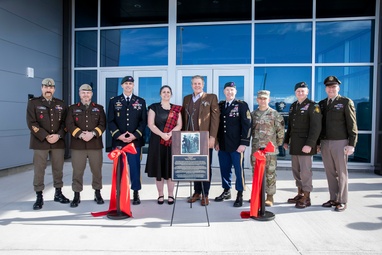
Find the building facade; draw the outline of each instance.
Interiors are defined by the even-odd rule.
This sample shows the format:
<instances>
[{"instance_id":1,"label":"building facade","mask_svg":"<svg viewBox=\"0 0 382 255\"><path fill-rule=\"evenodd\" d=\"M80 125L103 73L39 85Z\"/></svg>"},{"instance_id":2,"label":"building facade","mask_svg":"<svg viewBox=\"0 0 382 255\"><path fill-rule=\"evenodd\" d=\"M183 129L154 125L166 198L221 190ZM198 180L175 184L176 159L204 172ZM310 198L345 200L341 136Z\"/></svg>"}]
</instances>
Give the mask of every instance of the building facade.
<instances>
[{"instance_id":1,"label":"building facade","mask_svg":"<svg viewBox=\"0 0 382 255\"><path fill-rule=\"evenodd\" d=\"M316 102L326 97L323 81L328 75L335 75L342 81L340 94L351 98L355 102L359 132L359 141L354 155L349 158L349 168L380 171L381 155L381 86L381 9L380 0L293 0L289 1L273 0L105 0L92 1L78 0L53 2L40 0L37 4L49 13L58 12L57 17L52 15L51 20L57 22L56 40L48 43L43 36L35 38L35 46L41 41L47 45L36 46L35 52L41 53L45 57L54 57L56 63L47 64L40 72L32 57L27 57L32 63L21 63L19 58L13 60L18 68L32 67L35 71L35 79L19 77L18 84L34 84L23 97L39 94L39 82L48 74L59 81L58 97L63 97L68 104L78 101L78 89L81 84L88 83L93 87L95 100L107 109L110 98L121 93L120 80L128 74L135 77L135 93L146 99L148 105L159 100L159 88L166 83L173 88L173 102L181 105L183 96L191 93L190 78L197 74L204 76L206 82L205 91L218 94L219 99L224 99L223 86L228 81L235 81L238 91L238 98L246 101L252 110L256 108L256 94L259 89L271 90L271 106L283 114L286 122L290 104L295 101L293 88L296 83L304 80L309 86L309 97ZM13 124L18 127L11 131L13 123L6 127L6 135L2 139L25 141L29 133L22 119ZM28 1L14 1L21 3L15 7L0 5L0 11L4 13L15 11L14 20L22 19L22 7ZM30 23L40 25L27 30L31 34L39 31L38 26L47 26L45 33L53 32L50 23L39 24L40 19L36 8L34 17ZM291 166L288 151L282 151L279 156L279 166ZM111 150L111 137L106 131L105 140L105 153ZM31 160L31 154L26 147L22 149L25 154L23 164ZM314 159L314 167L323 168L319 153ZM19 105L20 117L24 112L26 103L20 99ZM2 141L0 150L9 151ZM55 49L55 53L45 52L47 48ZM10 105L10 101L4 100L4 105ZM3 113L6 117L12 113Z\"/></svg>"}]
</instances>

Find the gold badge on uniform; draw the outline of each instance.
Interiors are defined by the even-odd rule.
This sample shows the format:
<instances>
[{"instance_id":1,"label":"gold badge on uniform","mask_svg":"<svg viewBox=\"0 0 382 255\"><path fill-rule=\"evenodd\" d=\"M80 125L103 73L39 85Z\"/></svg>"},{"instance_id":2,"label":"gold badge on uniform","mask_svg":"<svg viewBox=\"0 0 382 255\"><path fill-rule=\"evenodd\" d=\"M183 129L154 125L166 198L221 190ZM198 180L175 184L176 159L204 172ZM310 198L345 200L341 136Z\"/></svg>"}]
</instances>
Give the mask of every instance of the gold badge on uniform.
<instances>
[{"instance_id":1,"label":"gold badge on uniform","mask_svg":"<svg viewBox=\"0 0 382 255\"><path fill-rule=\"evenodd\" d=\"M247 119L251 119L251 115L249 110L248 109L246 113Z\"/></svg>"},{"instance_id":2,"label":"gold badge on uniform","mask_svg":"<svg viewBox=\"0 0 382 255\"><path fill-rule=\"evenodd\" d=\"M39 128L35 126L32 126L33 131L36 133L39 131Z\"/></svg>"},{"instance_id":3,"label":"gold badge on uniform","mask_svg":"<svg viewBox=\"0 0 382 255\"><path fill-rule=\"evenodd\" d=\"M320 109L318 104L315 104L315 107L314 112L319 113L320 113Z\"/></svg>"}]
</instances>

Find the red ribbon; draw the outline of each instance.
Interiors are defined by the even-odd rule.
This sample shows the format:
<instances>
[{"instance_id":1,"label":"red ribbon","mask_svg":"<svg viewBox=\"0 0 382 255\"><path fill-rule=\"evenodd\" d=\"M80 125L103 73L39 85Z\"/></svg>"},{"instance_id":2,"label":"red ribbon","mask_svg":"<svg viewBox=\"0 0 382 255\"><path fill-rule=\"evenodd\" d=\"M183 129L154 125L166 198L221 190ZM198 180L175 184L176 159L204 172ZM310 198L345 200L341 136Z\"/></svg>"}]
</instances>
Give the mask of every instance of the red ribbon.
<instances>
[{"instance_id":1,"label":"red ribbon","mask_svg":"<svg viewBox=\"0 0 382 255\"><path fill-rule=\"evenodd\" d=\"M261 207L261 201L265 198L261 198L261 191L264 174L264 172L266 161L266 153L271 152L275 152L275 147L272 142L269 142L264 150L260 150L256 151L253 155L256 159L254 166L254 172L253 176L252 187L250 207L250 211L241 211L241 217L244 218L254 217L258 217L259 210Z\"/></svg>"},{"instance_id":2,"label":"red ribbon","mask_svg":"<svg viewBox=\"0 0 382 255\"><path fill-rule=\"evenodd\" d=\"M108 158L113 161L113 166L112 185L111 189L110 202L108 211L98 212L91 212L92 216L97 217L107 215L109 212L117 210L116 205L116 190L117 172L118 160L121 155L124 168L122 172L120 190L120 211L132 217L130 206L130 194L129 189L130 185L129 180L129 171L127 158L126 153L137 154L137 152L133 143L131 143L120 149L116 149L112 151L108 154Z\"/></svg>"}]
</instances>

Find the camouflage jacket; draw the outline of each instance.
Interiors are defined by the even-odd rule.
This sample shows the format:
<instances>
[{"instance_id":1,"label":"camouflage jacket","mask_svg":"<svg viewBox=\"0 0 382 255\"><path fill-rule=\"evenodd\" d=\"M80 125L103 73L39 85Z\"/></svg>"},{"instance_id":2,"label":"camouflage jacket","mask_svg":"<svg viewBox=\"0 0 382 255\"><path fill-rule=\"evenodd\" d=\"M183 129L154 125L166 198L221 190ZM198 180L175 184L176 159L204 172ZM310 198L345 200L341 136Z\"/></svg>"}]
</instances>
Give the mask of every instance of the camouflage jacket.
<instances>
[{"instance_id":1,"label":"camouflage jacket","mask_svg":"<svg viewBox=\"0 0 382 255\"><path fill-rule=\"evenodd\" d=\"M252 154L260 148L265 148L269 141L273 143L276 148L275 152L276 156L279 152L277 147L283 145L284 136L284 132L285 126L283 117L275 110L269 107L266 111L262 112L258 109L254 110L251 114L252 120Z\"/></svg>"}]
</instances>

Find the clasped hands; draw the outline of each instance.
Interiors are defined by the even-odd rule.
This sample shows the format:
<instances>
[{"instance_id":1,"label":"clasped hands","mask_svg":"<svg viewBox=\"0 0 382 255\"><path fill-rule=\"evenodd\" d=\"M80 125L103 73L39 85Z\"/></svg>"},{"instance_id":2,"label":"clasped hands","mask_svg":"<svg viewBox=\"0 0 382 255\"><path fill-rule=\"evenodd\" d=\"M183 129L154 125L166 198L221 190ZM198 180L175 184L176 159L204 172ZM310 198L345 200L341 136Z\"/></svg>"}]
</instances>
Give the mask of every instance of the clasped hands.
<instances>
[{"instance_id":1,"label":"clasped hands","mask_svg":"<svg viewBox=\"0 0 382 255\"><path fill-rule=\"evenodd\" d=\"M93 132L87 131L82 131L82 132L79 137L81 139L87 142L91 140L94 136Z\"/></svg>"}]
</instances>

